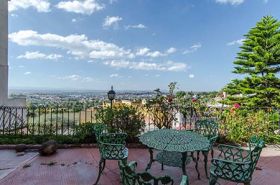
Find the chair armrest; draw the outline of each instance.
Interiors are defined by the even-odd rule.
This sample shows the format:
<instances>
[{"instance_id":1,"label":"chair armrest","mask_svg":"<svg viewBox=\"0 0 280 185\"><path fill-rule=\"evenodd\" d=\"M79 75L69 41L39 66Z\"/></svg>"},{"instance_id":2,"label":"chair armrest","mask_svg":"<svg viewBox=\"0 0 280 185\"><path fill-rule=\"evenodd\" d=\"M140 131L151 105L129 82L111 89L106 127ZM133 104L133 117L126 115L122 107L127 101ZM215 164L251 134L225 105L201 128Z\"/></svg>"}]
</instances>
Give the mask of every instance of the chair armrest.
<instances>
[{"instance_id":1,"label":"chair armrest","mask_svg":"<svg viewBox=\"0 0 280 185\"><path fill-rule=\"evenodd\" d=\"M209 137L209 141L212 146L216 141L218 137L219 136L214 136L210 138Z\"/></svg>"},{"instance_id":2,"label":"chair armrest","mask_svg":"<svg viewBox=\"0 0 280 185\"><path fill-rule=\"evenodd\" d=\"M182 179L180 185L189 185L189 183L188 176L184 175L183 174Z\"/></svg>"},{"instance_id":3,"label":"chair armrest","mask_svg":"<svg viewBox=\"0 0 280 185\"><path fill-rule=\"evenodd\" d=\"M216 141L218 137L219 136L214 136L210 138L209 139L209 148L212 149L214 144Z\"/></svg>"},{"instance_id":4,"label":"chair armrest","mask_svg":"<svg viewBox=\"0 0 280 185\"><path fill-rule=\"evenodd\" d=\"M129 162L128 166L129 166L131 170L135 171L137 166L137 162L136 161L132 161L130 162Z\"/></svg>"},{"instance_id":5,"label":"chair armrest","mask_svg":"<svg viewBox=\"0 0 280 185\"><path fill-rule=\"evenodd\" d=\"M238 161L242 161L240 162L246 161L250 158L248 158L250 155L250 151L245 149L240 148L240 147L233 146L221 144L219 145L218 146L218 150L220 151L220 155L219 153L218 158L227 160Z\"/></svg>"},{"instance_id":6,"label":"chair armrest","mask_svg":"<svg viewBox=\"0 0 280 185\"><path fill-rule=\"evenodd\" d=\"M226 179L230 179L234 181L241 182L243 182L251 178L252 170L251 165L252 167L252 163L250 161L242 162L238 162L230 160L226 160L218 159L214 158L213 160L212 158L211 164L210 173L214 175L215 176Z\"/></svg>"}]
</instances>

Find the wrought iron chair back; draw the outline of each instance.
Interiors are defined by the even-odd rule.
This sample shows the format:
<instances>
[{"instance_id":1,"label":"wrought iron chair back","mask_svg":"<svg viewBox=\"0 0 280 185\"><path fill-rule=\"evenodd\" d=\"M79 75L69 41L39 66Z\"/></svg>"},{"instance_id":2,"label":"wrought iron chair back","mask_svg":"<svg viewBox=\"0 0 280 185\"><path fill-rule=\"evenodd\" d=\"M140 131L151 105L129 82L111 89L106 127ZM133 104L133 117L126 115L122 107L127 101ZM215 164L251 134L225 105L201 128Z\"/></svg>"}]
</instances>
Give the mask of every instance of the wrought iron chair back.
<instances>
[{"instance_id":1,"label":"wrought iron chair back","mask_svg":"<svg viewBox=\"0 0 280 185\"><path fill-rule=\"evenodd\" d=\"M126 146L125 147L126 142L125 141L127 137L127 134L125 133L102 133L99 138L99 147L100 153L102 158L112 160L121 160L127 157Z\"/></svg>"},{"instance_id":2,"label":"wrought iron chair back","mask_svg":"<svg viewBox=\"0 0 280 185\"><path fill-rule=\"evenodd\" d=\"M125 141L127 137L127 134L125 133L101 133L98 137L98 143L100 155L99 167L99 171L97 179L95 183L93 184L97 185L98 182L100 178L101 174L105 167L106 161L107 160L120 160L125 162L127 160L128 154L128 150L125 145L126 143Z\"/></svg>"},{"instance_id":3,"label":"wrought iron chair back","mask_svg":"<svg viewBox=\"0 0 280 185\"><path fill-rule=\"evenodd\" d=\"M252 174L254 170L260 157L261 152L263 147L264 147L264 142L261 138L254 136L252 137L251 137L249 145L250 149L250 155L252 163Z\"/></svg>"},{"instance_id":4,"label":"wrought iron chair back","mask_svg":"<svg viewBox=\"0 0 280 185\"><path fill-rule=\"evenodd\" d=\"M94 124L93 128L97 143L99 143L100 138L101 134L107 131L107 125L106 125L102 123L97 123L95 124Z\"/></svg>"},{"instance_id":5,"label":"wrought iron chair back","mask_svg":"<svg viewBox=\"0 0 280 185\"><path fill-rule=\"evenodd\" d=\"M202 119L204 120L200 120L196 121L195 126L195 130L196 132L201 134L209 139L213 138L217 139L218 135L218 125L214 120L206 119Z\"/></svg>"},{"instance_id":6,"label":"wrought iron chair back","mask_svg":"<svg viewBox=\"0 0 280 185\"><path fill-rule=\"evenodd\" d=\"M201 120L196 121L195 126L195 132L196 132L208 138L209 142L209 147L204 149L205 150L199 151L197 151L197 161L199 160L199 156L201 151L202 153L204 157L204 167L205 173L208 179L208 157L209 151L211 151L211 155L213 159L214 153L213 146L216 141L218 137L218 125L214 120L210 119L203 119ZM200 174L198 172L198 178L200 178ZM197 168L197 163L196 164L196 170Z\"/></svg>"},{"instance_id":7,"label":"wrought iron chair back","mask_svg":"<svg viewBox=\"0 0 280 185\"><path fill-rule=\"evenodd\" d=\"M137 162L133 161L127 164L122 161L119 161L120 171L122 185L157 185L161 184L166 185L173 185L174 183L173 179L172 178L168 176L156 177L147 172L138 173L135 171L137 166ZM183 177L182 181L180 185L188 185L188 180L187 176L183 176Z\"/></svg>"},{"instance_id":8,"label":"wrought iron chair back","mask_svg":"<svg viewBox=\"0 0 280 185\"><path fill-rule=\"evenodd\" d=\"M261 153L262 149L264 146L264 141L258 137L255 136L250 139L249 144L249 149L247 150L240 147L231 146L227 145L219 145L218 148L221 151L217 158L212 159L211 166L211 172L210 185L215 184L218 178L222 178L228 180L236 182L240 182L249 185L252 178L253 173L255 169Z\"/></svg>"}]
</instances>

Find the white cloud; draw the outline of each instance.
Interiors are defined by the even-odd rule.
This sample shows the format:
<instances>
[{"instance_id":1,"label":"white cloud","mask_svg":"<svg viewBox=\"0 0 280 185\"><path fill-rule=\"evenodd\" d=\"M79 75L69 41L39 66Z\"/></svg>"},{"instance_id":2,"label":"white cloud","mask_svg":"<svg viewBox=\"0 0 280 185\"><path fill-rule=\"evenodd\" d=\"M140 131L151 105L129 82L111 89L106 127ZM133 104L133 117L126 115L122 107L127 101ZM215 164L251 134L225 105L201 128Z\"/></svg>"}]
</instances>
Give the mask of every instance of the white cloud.
<instances>
[{"instance_id":1,"label":"white cloud","mask_svg":"<svg viewBox=\"0 0 280 185\"><path fill-rule=\"evenodd\" d=\"M138 49L138 51L136 53L136 55L141 56L145 56L148 52L149 54L150 49L148 48L142 48Z\"/></svg>"},{"instance_id":2,"label":"white cloud","mask_svg":"<svg viewBox=\"0 0 280 185\"><path fill-rule=\"evenodd\" d=\"M158 77L156 78L160 77L160 74L156 74L155 77Z\"/></svg>"},{"instance_id":3,"label":"white cloud","mask_svg":"<svg viewBox=\"0 0 280 185\"><path fill-rule=\"evenodd\" d=\"M34 59L45 60L43 59L48 60L56 60L62 58L63 56L59 54L50 54L48 55L43 53L37 52L39 51L32 52L27 51L24 55L20 55L16 58L21 59L36 60Z\"/></svg>"},{"instance_id":4,"label":"white cloud","mask_svg":"<svg viewBox=\"0 0 280 185\"><path fill-rule=\"evenodd\" d=\"M50 10L50 5L49 0L12 0L10 1L9 2L9 12L15 11L19 9L26 9L31 7L34 8L39 12L49 12Z\"/></svg>"},{"instance_id":5,"label":"white cloud","mask_svg":"<svg viewBox=\"0 0 280 185\"><path fill-rule=\"evenodd\" d=\"M83 77L79 75L75 74L71 74L73 75L69 75L61 77L57 77L57 79L64 80L73 81L88 82L92 82L94 79L90 77Z\"/></svg>"},{"instance_id":6,"label":"white cloud","mask_svg":"<svg viewBox=\"0 0 280 185\"><path fill-rule=\"evenodd\" d=\"M77 22L77 19L73 18L71 21L74 23L75 22Z\"/></svg>"},{"instance_id":7,"label":"white cloud","mask_svg":"<svg viewBox=\"0 0 280 185\"><path fill-rule=\"evenodd\" d=\"M147 53L147 55L146 56L154 58L158 57L165 56L165 54L160 52L161 51L155 51Z\"/></svg>"},{"instance_id":8,"label":"white cloud","mask_svg":"<svg viewBox=\"0 0 280 185\"><path fill-rule=\"evenodd\" d=\"M133 58L134 56L130 50L126 50L112 43L108 43L103 41L97 40L90 40L84 35L72 35L64 36L48 33L44 34L40 34L35 31L31 30L21 30L23 31L16 32L9 34L9 39L13 42L23 46L41 46L57 48L63 49L67 50L67 53L73 55L76 59L87 58L93 59L128 58Z\"/></svg>"},{"instance_id":9,"label":"white cloud","mask_svg":"<svg viewBox=\"0 0 280 185\"><path fill-rule=\"evenodd\" d=\"M148 28L144 25L142 24L139 24L135 25L128 25L124 28L129 29L144 29Z\"/></svg>"},{"instance_id":10,"label":"white cloud","mask_svg":"<svg viewBox=\"0 0 280 185\"><path fill-rule=\"evenodd\" d=\"M76 81L81 79L81 76L80 75L72 74L74 75L65 76L60 78L60 79L65 80L67 80Z\"/></svg>"},{"instance_id":11,"label":"white cloud","mask_svg":"<svg viewBox=\"0 0 280 185\"><path fill-rule=\"evenodd\" d=\"M13 13L9 15L11 15L11 17L18 17L18 15Z\"/></svg>"},{"instance_id":12,"label":"white cloud","mask_svg":"<svg viewBox=\"0 0 280 185\"><path fill-rule=\"evenodd\" d=\"M238 39L240 40L235 40L228 43L226 44L229 46L238 45L242 45L244 40L246 39Z\"/></svg>"},{"instance_id":13,"label":"white cloud","mask_svg":"<svg viewBox=\"0 0 280 185\"><path fill-rule=\"evenodd\" d=\"M119 74L115 73L110 75L111 78L115 78L120 77Z\"/></svg>"},{"instance_id":14,"label":"white cloud","mask_svg":"<svg viewBox=\"0 0 280 185\"><path fill-rule=\"evenodd\" d=\"M150 71L148 70L163 71L171 71L175 72L180 71L185 71L187 67L188 66L184 63L178 63L171 61L166 62L162 63L148 62L134 62L123 60L114 60L110 61L105 61L104 64L115 68L124 68L136 70L145 70Z\"/></svg>"},{"instance_id":15,"label":"white cloud","mask_svg":"<svg viewBox=\"0 0 280 185\"><path fill-rule=\"evenodd\" d=\"M83 79L82 77L82 82L92 82L94 79L91 77L84 77Z\"/></svg>"},{"instance_id":16,"label":"white cloud","mask_svg":"<svg viewBox=\"0 0 280 185\"><path fill-rule=\"evenodd\" d=\"M63 1L59 2L56 6L57 8L62 9L68 12L70 12L82 14L90 15L95 12L99 11L105 8L105 6L99 3L95 0L74 0L70 1Z\"/></svg>"},{"instance_id":17,"label":"white cloud","mask_svg":"<svg viewBox=\"0 0 280 185\"><path fill-rule=\"evenodd\" d=\"M119 23L122 19L121 17L117 16L107 16L104 21L103 26L105 28L111 27L111 26L115 28L117 28Z\"/></svg>"},{"instance_id":18,"label":"white cloud","mask_svg":"<svg viewBox=\"0 0 280 185\"><path fill-rule=\"evenodd\" d=\"M25 72L24 75L30 75L32 73L30 72Z\"/></svg>"},{"instance_id":19,"label":"white cloud","mask_svg":"<svg viewBox=\"0 0 280 185\"><path fill-rule=\"evenodd\" d=\"M243 3L244 3L245 0L216 0L217 3L224 4L239 5Z\"/></svg>"},{"instance_id":20,"label":"white cloud","mask_svg":"<svg viewBox=\"0 0 280 185\"><path fill-rule=\"evenodd\" d=\"M176 48L173 47L169 48L166 52L167 54L171 54L176 52Z\"/></svg>"},{"instance_id":21,"label":"white cloud","mask_svg":"<svg viewBox=\"0 0 280 185\"><path fill-rule=\"evenodd\" d=\"M183 52L183 54L187 54L196 52L196 51L202 47L202 44L201 43L197 43L193 45L188 49Z\"/></svg>"},{"instance_id":22,"label":"white cloud","mask_svg":"<svg viewBox=\"0 0 280 185\"><path fill-rule=\"evenodd\" d=\"M143 56L155 58L158 57L166 56L175 52L176 52L176 48L170 47L172 48L167 49L165 52L155 51L151 51L149 48L145 47L143 48L139 48L136 53L137 56Z\"/></svg>"},{"instance_id":23,"label":"white cloud","mask_svg":"<svg viewBox=\"0 0 280 185\"><path fill-rule=\"evenodd\" d=\"M124 68L136 70L146 70L169 71L183 71L187 69L187 65L184 63L180 63L171 61L165 62L154 62L153 59L160 56L167 56L172 53L176 52L176 48L171 47L163 52L157 51L152 51L148 48L142 48L137 50L125 49L116 45L112 43L108 43L100 40L90 40L84 35L73 35L63 36L55 34L48 33L44 34L40 34L35 31L31 30L23 30L9 34L10 41L22 46L32 46L49 47L53 48L66 50L68 54L73 56L73 58L77 59L84 59L91 62L102 62L106 65L117 68ZM47 55L42 53L36 52L31 52L24 55L18 57L31 59L36 58L45 58L49 59L60 58L56 55ZM136 62L133 60L144 60L142 57L146 57L145 58L145 61Z\"/></svg>"},{"instance_id":24,"label":"white cloud","mask_svg":"<svg viewBox=\"0 0 280 185\"><path fill-rule=\"evenodd\" d=\"M193 74L189 74L189 78L191 78L191 79L195 77L195 75Z\"/></svg>"}]
</instances>

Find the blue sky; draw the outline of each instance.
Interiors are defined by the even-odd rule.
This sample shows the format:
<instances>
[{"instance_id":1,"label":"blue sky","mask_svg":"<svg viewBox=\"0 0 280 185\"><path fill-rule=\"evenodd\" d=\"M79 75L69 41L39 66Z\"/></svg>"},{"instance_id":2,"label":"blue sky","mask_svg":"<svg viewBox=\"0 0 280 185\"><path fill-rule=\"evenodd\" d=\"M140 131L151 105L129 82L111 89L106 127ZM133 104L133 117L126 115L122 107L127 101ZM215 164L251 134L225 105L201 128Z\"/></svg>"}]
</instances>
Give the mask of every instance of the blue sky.
<instances>
[{"instance_id":1,"label":"blue sky","mask_svg":"<svg viewBox=\"0 0 280 185\"><path fill-rule=\"evenodd\" d=\"M120 90L152 90L156 88L166 89L169 82L174 81L178 82L178 89L192 91L202 91L219 90L232 79L238 77L231 73L234 59L245 34L265 15L271 15L280 20L280 0L159 0L83 0L79 1L69 0L12 0L9 5L9 88L15 88L104 90L109 89L111 85Z\"/></svg>"}]
</instances>

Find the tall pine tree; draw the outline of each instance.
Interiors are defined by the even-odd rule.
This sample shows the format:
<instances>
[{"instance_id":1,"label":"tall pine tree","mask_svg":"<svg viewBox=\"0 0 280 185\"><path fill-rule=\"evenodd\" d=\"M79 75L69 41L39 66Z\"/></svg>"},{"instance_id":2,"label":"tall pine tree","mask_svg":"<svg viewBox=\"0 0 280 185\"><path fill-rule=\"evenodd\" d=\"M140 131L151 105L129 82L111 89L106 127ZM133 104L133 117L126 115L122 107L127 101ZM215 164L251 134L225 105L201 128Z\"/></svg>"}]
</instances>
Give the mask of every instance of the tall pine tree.
<instances>
[{"instance_id":1,"label":"tall pine tree","mask_svg":"<svg viewBox=\"0 0 280 185\"><path fill-rule=\"evenodd\" d=\"M241 50L237 55L235 62L234 60L235 68L233 72L234 73L242 75L243 79L236 79L227 85L224 90L229 94L225 102L228 103L239 103L249 107L280 107L280 81L279 77L280 65L280 22L270 16L264 16L256 25L256 27L252 28L245 36Z\"/></svg>"}]
</instances>

